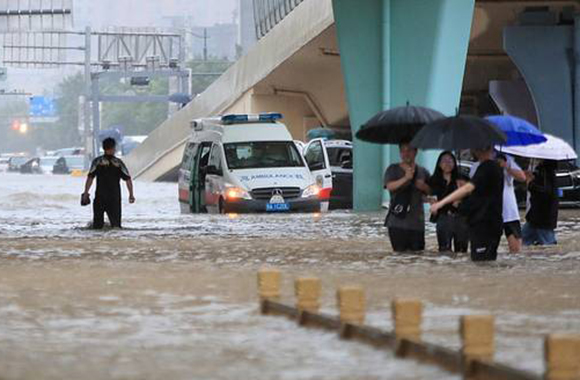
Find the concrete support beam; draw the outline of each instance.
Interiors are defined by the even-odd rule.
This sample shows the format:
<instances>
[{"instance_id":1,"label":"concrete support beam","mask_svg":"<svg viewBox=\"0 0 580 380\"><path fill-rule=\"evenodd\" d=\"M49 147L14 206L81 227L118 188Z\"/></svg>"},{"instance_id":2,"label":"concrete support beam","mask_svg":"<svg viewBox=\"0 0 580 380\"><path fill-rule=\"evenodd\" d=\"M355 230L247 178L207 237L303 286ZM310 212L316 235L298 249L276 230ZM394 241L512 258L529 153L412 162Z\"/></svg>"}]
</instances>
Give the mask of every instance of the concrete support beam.
<instances>
[{"instance_id":1,"label":"concrete support beam","mask_svg":"<svg viewBox=\"0 0 580 380\"><path fill-rule=\"evenodd\" d=\"M475 0L367 0L363 2L355 0L334 0L333 4L352 128L354 134L363 123L379 111L409 103L416 105L431 107L447 114L455 113L459 103ZM386 166L398 159L397 150L390 147L383 147L355 141L354 184L354 204L356 210L377 210L383 200L382 175ZM421 160L424 165L433 166L435 153L428 153Z\"/></svg>"},{"instance_id":2,"label":"concrete support beam","mask_svg":"<svg viewBox=\"0 0 580 380\"><path fill-rule=\"evenodd\" d=\"M574 43L574 26L511 26L504 29L504 48L525 79L535 104L538 117L538 126L544 131L562 138L572 144L574 143L573 95L574 71L572 54Z\"/></svg>"}]
</instances>

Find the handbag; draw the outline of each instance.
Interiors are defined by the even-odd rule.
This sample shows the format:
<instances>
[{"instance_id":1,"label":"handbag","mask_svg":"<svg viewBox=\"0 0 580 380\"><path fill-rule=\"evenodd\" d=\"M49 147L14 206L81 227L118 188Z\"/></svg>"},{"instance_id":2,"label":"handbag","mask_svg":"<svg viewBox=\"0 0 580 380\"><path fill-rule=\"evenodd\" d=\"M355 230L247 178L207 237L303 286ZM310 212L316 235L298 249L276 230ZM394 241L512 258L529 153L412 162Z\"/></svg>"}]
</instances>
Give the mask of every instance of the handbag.
<instances>
[{"instance_id":1,"label":"handbag","mask_svg":"<svg viewBox=\"0 0 580 380\"><path fill-rule=\"evenodd\" d=\"M411 204L411 200L414 190L416 189L414 184L416 179L417 174L417 170L416 170L411 181L409 185L401 191L396 193L391 199L389 206L389 210L385 219L384 225L387 226L388 220L391 215L401 219L404 219L410 210Z\"/></svg>"}]
</instances>

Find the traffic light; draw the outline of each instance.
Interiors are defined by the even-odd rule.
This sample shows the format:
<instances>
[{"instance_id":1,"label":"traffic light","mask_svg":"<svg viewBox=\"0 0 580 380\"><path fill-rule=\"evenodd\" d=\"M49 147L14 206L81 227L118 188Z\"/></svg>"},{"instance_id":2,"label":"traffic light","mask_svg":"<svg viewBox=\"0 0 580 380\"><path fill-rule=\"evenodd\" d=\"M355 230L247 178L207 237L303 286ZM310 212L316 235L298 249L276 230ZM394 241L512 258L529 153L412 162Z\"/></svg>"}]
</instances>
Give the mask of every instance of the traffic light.
<instances>
[{"instance_id":1,"label":"traffic light","mask_svg":"<svg viewBox=\"0 0 580 380\"><path fill-rule=\"evenodd\" d=\"M11 129L22 134L26 134L28 132L29 128L29 126L27 122L16 119L12 121L11 128Z\"/></svg>"},{"instance_id":2,"label":"traffic light","mask_svg":"<svg viewBox=\"0 0 580 380\"><path fill-rule=\"evenodd\" d=\"M145 76L138 76L136 77L131 77L130 82L131 85L134 86L148 86L150 83L150 78Z\"/></svg>"}]
</instances>

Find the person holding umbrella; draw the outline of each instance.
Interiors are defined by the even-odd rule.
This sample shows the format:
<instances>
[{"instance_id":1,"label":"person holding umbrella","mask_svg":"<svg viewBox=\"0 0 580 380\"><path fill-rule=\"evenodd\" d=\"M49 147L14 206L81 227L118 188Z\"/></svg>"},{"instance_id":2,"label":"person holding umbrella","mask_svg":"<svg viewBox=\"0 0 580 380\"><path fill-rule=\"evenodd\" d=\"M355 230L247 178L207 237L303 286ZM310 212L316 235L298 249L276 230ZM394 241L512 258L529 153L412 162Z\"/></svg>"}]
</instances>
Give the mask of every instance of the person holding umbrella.
<instances>
[{"instance_id":1,"label":"person holding umbrella","mask_svg":"<svg viewBox=\"0 0 580 380\"><path fill-rule=\"evenodd\" d=\"M432 215L431 221L436 223L436 230L439 252L448 252L452 251L452 247L455 252L467 252L468 244L468 234L465 227L466 220L458 212L458 204L449 204L440 210L437 215ZM460 187L462 179L459 172L456 158L451 151L444 151L440 155L437 161L433 175L429 179L428 183L430 190L430 194L434 197L435 201L444 199L448 195L452 193Z\"/></svg>"},{"instance_id":2,"label":"person holding umbrella","mask_svg":"<svg viewBox=\"0 0 580 380\"><path fill-rule=\"evenodd\" d=\"M408 142L402 142L399 147L401 162L390 165L385 172L385 188L390 192L391 200L385 224L388 228L389 238L394 252L416 252L424 250L425 244L425 225L423 205L423 196L430 192L426 183L430 176L429 172L424 168L416 164L417 149L410 146Z\"/></svg>"},{"instance_id":3,"label":"person holding umbrella","mask_svg":"<svg viewBox=\"0 0 580 380\"><path fill-rule=\"evenodd\" d=\"M435 215L446 206L467 198L463 203L462 210L466 215L468 220L471 245L471 257L473 261L489 261L497 259L497 251L503 230L503 218L502 214L503 196L503 185L504 181L502 169L493 158L493 150L491 146L483 149L473 149L472 153L478 159L479 165L471 181L458 189L440 201L434 203L431 207L431 212Z\"/></svg>"},{"instance_id":4,"label":"person holding umbrella","mask_svg":"<svg viewBox=\"0 0 580 380\"><path fill-rule=\"evenodd\" d=\"M557 168L557 161L563 161L577 159L577 155L573 148L565 140L549 134L544 134L545 141L534 145L502 147L502 151L518 156L532 159L540 162L533 173L526 173L528 177L529 207L526 214L526 222L522 228L523 245L536 245L557 244L556 236L554 231L557 225L559 206L555 173Z\"/></svg>"},{"instance_id":5,"label":"person holding umbrella","mask_svg":"<svg viewBox=\"0 0 580 380\"><path fill-rule=\"evenodd\" d=\"M507 142L501 146L495 149L500 152L496 155L498 162L504 171L503 211L504 227L504 232L507 240L510 253L520 253L522 244L522 230L520 222L520 216L515 191L514 181L522 182L526 182L526 175L511 156L504 154L503 150L507 147L517 147L529 146L544 143L548 139L534 125L523 119L509 115L496 115L486 117L486 119L501 129L507 135Z\"/></svg>"},{"instance_id":6,"label":"person holding umbrella","mask_svg":"<svg viewBox=\"0 0 580 380\"><path fill-rule=\"evenodd\" d=\"M520 221L520 217L515 190L514 181L525 182L527 177L524 172L511 156L502 153L494 152L496 160L504 172L503 201L503 229L507 240L510 253L520 253L522 244L522 230ZM473 177L478 167L479 163L475 163L471 168L469 177Z\"/></svg>"},{"instance_id":7,"label":"person holding umbrella","mask_svg":"<svg viewBox=\"0 0 580 380\"><path fill-rule=\"evenodd\" d=\"M392 247L395 252L415 252L424 250L425 244L425 226L423 204L423 197L429 189L426 183L429 177L429 171L415 163L417 149L409 145L410 141L425 124L444 118L444 115L437 111L423 107L412 106L408 105L380 112L374 116L362 126L356 135L358 139L372 143L385 144L399 144L401 162L390 165L385 172L384 187L389 191L391 198L389 209L385 222Z\"/></svg>"},{"instance_id":8,"label":"person holding umbrella","mask_svg":"<svg viewBox=\"0 0 580 380\"><path fill-rule=\"evenodd\" d=\"M433 122L427 125L416 135L411 144L417 148L430 149L446 149L451 150L470 149L479 162L479 166L470 182L462 186L441 200L431 205L431 211L435 216L446 206L464 200L461 205L460 212L467 216L471 247L471 257L473 261L488 261L497 259L497 250L503 229L502 207L503 203L503 170L493 158L493 145L507 142L507 136L496 126L481 118L470 116L456 116Z\"/></svg>"},{"instance_id":9,"label":"person holding umbrella","mask_svg":"<svg viewBox=\"0 0 580 380\"><path fill-rule=\"evenodd\" d=\"M526 222L523 228L523 242L525 246L536 245L556 245L557 243L555 232L557 226L559 202L557 194L557 188L555 178L555 173L557 166L557 162L550 160L541 160L534 172L528 175L529 208L526 214Z\"/></svg>"}]
</instances>

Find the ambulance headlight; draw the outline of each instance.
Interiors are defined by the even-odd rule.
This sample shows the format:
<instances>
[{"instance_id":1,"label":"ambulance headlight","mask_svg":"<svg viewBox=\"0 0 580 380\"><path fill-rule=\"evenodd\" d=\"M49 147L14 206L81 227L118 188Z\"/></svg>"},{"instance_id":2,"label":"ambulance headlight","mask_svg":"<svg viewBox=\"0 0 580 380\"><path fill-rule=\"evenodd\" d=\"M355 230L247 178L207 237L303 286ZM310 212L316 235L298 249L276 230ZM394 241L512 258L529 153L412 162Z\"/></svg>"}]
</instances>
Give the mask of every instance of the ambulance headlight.
<instances>
[{"instance_id":1,"label":"ambulance headlight","mask_svg":"<svg viewBox=\"0 0 580 380\"><path fill-rule=\"evenodd\" d=\"M316 184L312 184L303 190L302 194L302 198L318 197L318 196L320 192L320 187Z\"/></svg>"},{"instance_id":2,"label":"ambulance headlight","mask_svg":"<svg viewBox=\"0 0 580 380\"><path fill-rule=\"evenodd\" d=\"M244 189L237 187L230 187L226 188L226 198L229 200L238 200L242 199L247 200L251 200L252 198L248 191Z\"/></svg>"}]
</instances>

